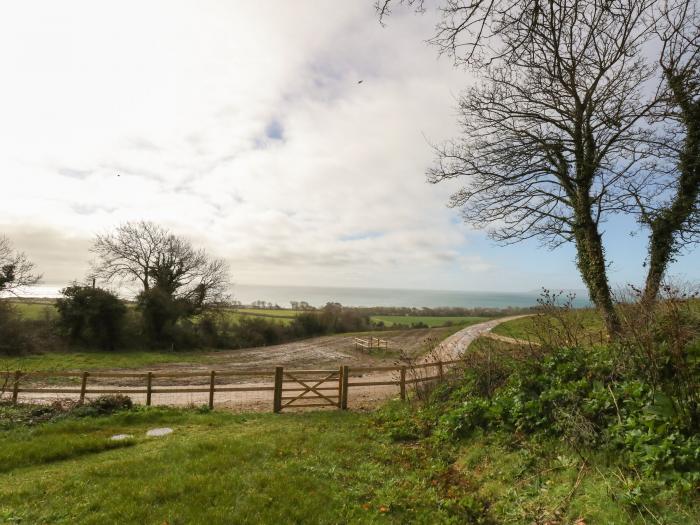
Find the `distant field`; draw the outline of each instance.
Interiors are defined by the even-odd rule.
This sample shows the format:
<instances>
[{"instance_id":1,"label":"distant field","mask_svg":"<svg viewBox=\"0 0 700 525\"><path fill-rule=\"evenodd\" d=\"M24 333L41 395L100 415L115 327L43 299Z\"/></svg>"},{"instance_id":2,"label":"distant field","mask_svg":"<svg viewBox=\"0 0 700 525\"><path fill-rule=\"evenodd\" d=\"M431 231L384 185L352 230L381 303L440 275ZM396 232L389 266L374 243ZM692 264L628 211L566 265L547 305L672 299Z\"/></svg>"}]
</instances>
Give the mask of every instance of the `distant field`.
<instances>
[{"instance_id":1,"label":"distant field","mask_svg":"<svg viewBox=\"0 0 700 525\"><path fill-rule=\"evenodd\" d=\"M36 320L53 319L57 317L57 312L53 300L33 300L29 301L21 300L11 300L10 302L18 311L22 317L28 320Z\"/></svg>"},{"instance_id":2,"label":"distant field","mask_svg":"<svg viewBox=\"0 0 700 525\"><path fill-rule=\"evenodd\" d=\"M286 325L292 324L293 320L301 311L293 310L277 310L255 309L249 309L243 308L241 309L232 310L227 313L230 319L239 319L245 317L260 317Z\"/></svg>"},{"instance_id":3,"label":"distant field","mask_svg":"<svg viewBox=\"0 0 700 525\"><path fill-rule=\"evenodd\" d=\"M240 308L235 311L243 314L256 315L268 317L275 317L292 318L303 312L299 310L283 309L285 310L261 309L254 309Z\"/></svg>"},{"instance_id":4,"label":"distant field","mask_svg":"<svg viewBox=\"0 0 700 525\"><path fill-rule=\"evenodd\" d=\"M495 334L518 339L537 341L538 339L537 335L536 320L535 316L529 316L505 322L495 327L492 331ZM603 329L602 321L598 313L592 309L577 309L570 312L569 316L571 322L580 323L583 328L583 333L587 336L595 337L599 335Z\"/></svg>"},{"instance_id":5,"label":"distant field","mask_svg":"<svg viewBox=\"0 0 700 525\"><path fill-rule=\"evenodd\" d=\"M414 324L421 323L429 327L436 327L452 325L466 326L488 320L488 317L462 316L412 316L390 315L375 315L370 317L374 323L383 322L386 327L390 327L399 325L410 326ZM296 316L303 312L302 310L280 309L237 308L224 311L226 318L231 321L236 321L242 318L259 317L278 322L284 325L291 324ZM57 313L54 300L20 300L11 301L24 319L31 320L51 320L57 318Z\"/></svg>"},{"instance_id":6,"label":"distant field","mask_svg":"<svg viewBox=\"0 0 700 525\"><path fill-rule=\"evenodd\" d=\"M375 322L383 322L385 326L391 327L397 325L403 325L410 326L413 324L422 323L430 327L445 326L449 324L466 326L489 320L487 317L449 316L384 316L381 315L377 316L371 316L371 320Z\"/></svg>"}]
</instances>

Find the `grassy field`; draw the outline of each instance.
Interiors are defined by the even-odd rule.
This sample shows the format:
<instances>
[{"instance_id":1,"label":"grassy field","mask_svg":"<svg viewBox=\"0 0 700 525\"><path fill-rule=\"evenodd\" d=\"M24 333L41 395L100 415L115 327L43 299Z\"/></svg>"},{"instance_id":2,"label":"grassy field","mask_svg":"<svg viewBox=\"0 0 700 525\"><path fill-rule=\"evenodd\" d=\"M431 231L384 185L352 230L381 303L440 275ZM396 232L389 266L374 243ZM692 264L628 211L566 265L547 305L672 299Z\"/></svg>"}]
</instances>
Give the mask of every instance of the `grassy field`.
<instances>
[{"instance_id":1,"label":"grassy field","mask_svg":"<svg viewBox=\"0 0 700 525\"><path fill-rule=\"evenodd\" d=\"M11 300L10 302L23 318L29 320L52 320L57 318L57 311L54 305L54 301L49 299L45 300Z\"/></svg>"},{"instance_id":2,"label":"grassy field","mask_svg":"<svg viewBox=\"0 0 700 525\"><path fill-rule=\"evenodd\" d=\"M256 315L268 317L293 318L299 314L304 312L300 310L283 309L281 310L266 309L240 308L235 311L245 314L250 315Z\"/></svg>"},{"instance_id":3,"label":"grassy field","mask_svg":"<svg viewBox=\"0 0 700 525\"><path fill-rule=\"evenodd\" d=\"M226 311L227 318L232 321L237 321L237 319L254 317L263 318L269 321L287 325L291 324L296 316L300 312L292 310L274 310L252 309L238 309Z\"/></svg>"},{"instance_id":4,"label":"grassy field","mask_svg":"<svg viewBox=\"0 0 700 525\"><path fill-rule=\"evenodd\" d=\"M212 413L155 409L97 418L74 419L3 431L0 457L0 523L117 523L152 524L296 523L447 522L451 512L442 505L439 490L429 483L433 464L418 451L373 435L368 415L335 412L282 415ZM144 431L155 426L172 426L175 433L163 438L145 438ZM134 438L123 442L109 441L108 436L118 433L134 434Z\"/></svg>"},{"instance_id":5,"label":"grassy field","mask_svg":"<svg viewBox=\"0 0 700 525\"><path fill-rule=\"evenodd\" d=\"M379 315L370 317L373 322L383 322L385 326L390 327L397 325L411 326L418 323L422 323L429 327L445 326L451 324L466 326L488 320L488 318L480 317L456 316L402 316ZM291 324L294 318L303 311L287 309L275 310L271 309L239 308L234 310L227 310L224 314L229 321L236 321L244 317L260 317L278 322L285 325ZM28 320L53 320L57 318L57 313L53 300L47 299L39 300L15 300L11 301L22 317Z\"/></svg>"},{"instance_id":6,"label":"grassy field","mask_svg":"<svg viewBox=\"0 0 700 525\"><path fill-rule=\"evenodd\" d=\"M333 523L545 523L536 519L555 510L559 520L546 523L644 523L640 517L613 498L623 483L603 463L583 466L574 452L541 456L545 444L511 447L496 438L474 437L455 448L431 448L423 442L405 441L389 435L374 415L334 411L293 414L245 414L152 408L98 417L72 418L30 426L15 424L0 425L0 523L45 523L124 524ZM663 516L665 524L696 523L697 515L670 502ZM160 438L146 438L146 429L161 426L173 427L173 434ZM12 418L11 407L0 407L0 424ZM117 443L108 437L121 432L135 437Z\"/></svg>"},{"instance_id":7,"label":"grassy field","mask_svg":"<svg viewBox=\"0 0 700 525\"><path fill-rule=\"evenodd\" d=\"M489 318L483 317L471 317L463 316L459 317L443 316L371 316L372 322L383 322L385 326L389 327L397 325L410 326L421 322L429 327L445 326L449 324L467 326L489 320Z\"/></svg>"},{"instance_id":8,"label":"grassy field","mask_svg":"<svg viewBox=\"0 0 700 525\"><path fill-rule=\"evenodd\" d=\"M492 331L493 333L509 337L537 342L538 338L537 319L534 315L505 322L496 326ZM568 316L570 322L580 325L582 333L594 339L599 339L603 326L601 318L595 310L591 309L578 309L570 312ZM558 327L558 323L552 320L553 326Z\"/></svg>"},{"instance_id":9,"label":"grassy field","mask_svg":"<svg viewBox=\"0 0 700 525\"><path fill-rule=\"evenodd\" d=\"M0 356L0 370L21 370L25 371L48 370L62 371L71 370L90 370L94 371L102 369L121 368L127 369L172 363L182 363L205 364L216 362L216 350L173 351L153 350L122 350L112 351L97 350L93 351L60 351L31 354L19 357L5 356Z\"/></svg>"}]
</instances>

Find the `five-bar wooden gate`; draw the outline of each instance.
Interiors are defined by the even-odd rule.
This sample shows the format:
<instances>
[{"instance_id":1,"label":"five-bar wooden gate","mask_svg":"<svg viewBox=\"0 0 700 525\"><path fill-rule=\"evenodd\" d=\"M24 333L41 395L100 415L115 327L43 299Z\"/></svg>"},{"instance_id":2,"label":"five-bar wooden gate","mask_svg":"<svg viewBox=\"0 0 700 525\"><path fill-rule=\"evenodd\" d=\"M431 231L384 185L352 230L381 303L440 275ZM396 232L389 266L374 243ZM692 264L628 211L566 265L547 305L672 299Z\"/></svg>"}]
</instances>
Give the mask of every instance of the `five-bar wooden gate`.
<instances>
[{"instance_id":1,"label":"five-bar wooden gate","mask_svg":"<svg viewBox=\"0 0 700 525\"><path fill-rule=\"evenodd\" d=\"M336 370L291 370L285 371L283 367L277 367L275 371L275 382L273 406L275 413L287 408L333 407L341 409L347 409L348 366L342 366Z\"/></svg>"}]
</instances>

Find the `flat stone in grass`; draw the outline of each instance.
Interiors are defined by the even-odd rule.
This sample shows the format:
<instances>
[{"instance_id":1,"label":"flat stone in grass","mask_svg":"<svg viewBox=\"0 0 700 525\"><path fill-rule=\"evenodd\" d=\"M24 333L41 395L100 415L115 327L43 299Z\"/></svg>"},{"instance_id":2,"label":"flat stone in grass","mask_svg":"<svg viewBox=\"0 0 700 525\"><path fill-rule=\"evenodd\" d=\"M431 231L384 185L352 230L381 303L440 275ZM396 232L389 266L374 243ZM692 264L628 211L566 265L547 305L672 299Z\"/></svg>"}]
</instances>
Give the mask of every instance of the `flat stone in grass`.
<instances>
[{"instance_id":1,"label":"flat stone in grass","mask_svg":"<svg viewBox=\"0 0 700 525\"><path fill-rule=\"evenodd\" d=\"M109 439L117 441L122 440L133 438L133 435L127 434L116 434L118 435L114 435Z\"/></svg>"},{"instance_id":2,"label":"flat stone in grass","mask_svg":"<svg viewBox=\"0 0 700 525\"><path fill-rule=\"evenodd\" d=\"M157 428L147 431L146 435L150 437L158 437L167 435L173 432L173 428L163 427L161 428Z\"/></svg>"}]
</instances>

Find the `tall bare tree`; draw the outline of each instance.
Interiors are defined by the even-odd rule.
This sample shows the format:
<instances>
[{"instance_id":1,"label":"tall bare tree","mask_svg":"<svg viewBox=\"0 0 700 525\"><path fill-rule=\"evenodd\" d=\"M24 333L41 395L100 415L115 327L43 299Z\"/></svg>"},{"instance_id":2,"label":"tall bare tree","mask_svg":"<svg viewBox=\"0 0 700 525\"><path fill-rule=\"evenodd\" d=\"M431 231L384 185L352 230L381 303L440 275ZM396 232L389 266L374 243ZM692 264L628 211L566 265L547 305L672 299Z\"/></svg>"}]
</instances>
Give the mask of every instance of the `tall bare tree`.
<instances>
[{"instance_id":1,"label":"tall bare tree","mask_svg":"<svg viewBox=\"0 0 700 525\"><path fill-rule=\"evenodd\" d=\"M473 67L483 82L461 97L462 137L438 149L438 164L428 172L431 182L464 176L466 186L454 195L450 204L461 207L466 220L487 229L497 240L508 243L536 236L552 247L571 240L576 245L578 266L592 299L604 315L609 332L616 332L619 325L610 294L600 225L611 213L631 213L650 229L647 294L653 298L670 260L697 231L698 200L697 155L697 29L694 0L519 0L444 0L438 4L441 17L431 42L458 65ZM378 0L377 8L383 20L393 5L405 4L419 11L426 9L423 0ZM672 137L659 131L674 120ZM661 48L659 68L652 57ZM677 155L669 164L669 151Z\"/></svg>"},{"instance_id":2,"label":"tall bare tree","mask_svg":"<svg viewBox=\"0 0 700 525\"><path fill-rule=\"evenodd\" d=\"M189 241L176 236L167 229L152 222L140 221L122 224L112 233L96 236L91 250L97 257L93 267L94 275L106 281L119 280L139 282L146 293L154 287L176 299L185 299L196 305L202 305L224 299L229 282L227 265L224 260L212 258L202 249L195 249Z\"/></svg>"},{"instance_id":3,"label":"tall bare tree","mask_svg":"<svg viewBox=\"0 0 700 525\"><path fill-rule=\"evenodd\" d=\"M29 286L36 284L41 278L40 274L35 273L35 264L29 260L25 253L14 250L10 240L4 236L0 236L0 292L6 292L14 294L18 288Z\"/></svg>"},{"instance_id":4,"label":"tall bare tree","mask_svg":"<svg viewBox=\"0 0 700 525\"><path fill-rule=\"evenodd\" d=\"M499 32L503 50L511 49L506 58L484 68L480 85L467 91L460 100L462 137L439 148L437 164L428 172L431 183L459 177L466 179L465 186L451 197L451 205L459 207L466 221L480 227L487 227L491 236L504 244L537 237L552 248L570 241L577 247L577 263L581 276L612 335L620 330L606 271L607 265L600 227L608 215L622 210L624 181L634 176L647 149L640 146L647 135L640 123L654 102L642 99L639 94L653 71L635 56L649 34L636 20L643 15L646 4L618 0L616 9L594 3L535 3L514 13L503 13L501 23L509 29Z\"/></svg>"},{"instance_id":5,"label":"tall bare tree","mask_svg":"<svg viewBox=\"0 0 700 525\"><path fill-rule=\"evenodd\" d=\"M650 231L649 244L648 269L643 298L646 302L653 302L658 295L660 285L669 264L683 247L700 239L700 18L695 0L674 0L661 3L654 31L661 45L658 62L661 75L659 104L653 115L654 120L665 123L666 133L658 143L659 156L667 161L658 163L654 182L635 186L633 194L639 208L640 220ZM669 165L669 172L664 172L661 168L664 164ZM649 199L650 194L659 198Z\"/></svg>"}]
</instances>

